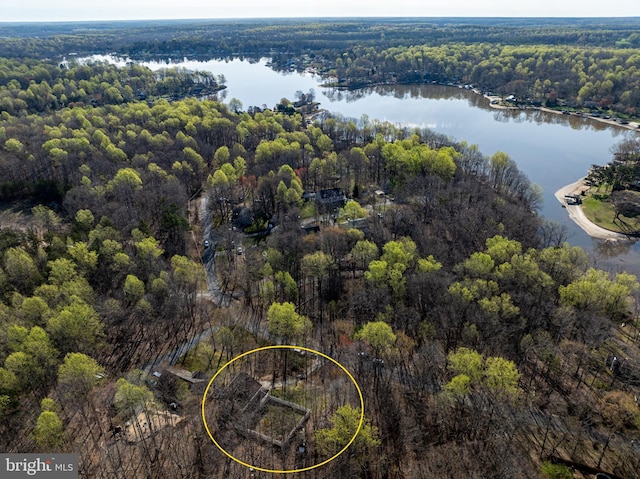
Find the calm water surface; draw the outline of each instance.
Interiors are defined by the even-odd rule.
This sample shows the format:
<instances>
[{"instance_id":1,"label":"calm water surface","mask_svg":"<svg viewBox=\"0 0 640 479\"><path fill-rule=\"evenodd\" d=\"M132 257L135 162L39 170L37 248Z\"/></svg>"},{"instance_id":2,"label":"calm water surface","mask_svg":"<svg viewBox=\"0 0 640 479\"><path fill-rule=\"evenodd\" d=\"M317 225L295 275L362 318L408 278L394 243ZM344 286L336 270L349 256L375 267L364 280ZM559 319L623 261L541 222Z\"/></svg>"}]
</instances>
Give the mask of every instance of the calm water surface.
<instances>
[{"instance_id":1,"label":"calm water surface","mask_svg":"<svg viewBox=\"0 0 640 479\"><path fill-rule=\"evenodd\" d=\"M490 107L488 100L472 92L454 87L434 85L390 85L367 88L353 92L339 91L320 87L321 78L308 74L274 72L267 65L267 59L256 62L234 59L228 60L194 61L190 60L174 61L170 65L206 71L225 76L227 84L223 100L239 99L245 109L250 106L272 107L284 97L293 99L297 90L306 92L313 87L321 107L331 112L358 119L365 115L372 119L387 121L404 126L426 127L443 134L477 145L484 154L490 155L497 151L507 152L532 182L542 186L544 203L541 213L548 219L555 220L566 226L571 244L581 246L591 253L601 267L632 272L640 275L640 245L615 245L592 239L573 223L553 195L558 189L583 177L592 164L606 164L611 158L610 149L627 135L635 135L639 133L584 118L553 114L539 111L499 110ZM142 62L153 70L168 66L165 62ZM124 60L94 56L121 64Z\"/></svg>"}]
</instances>

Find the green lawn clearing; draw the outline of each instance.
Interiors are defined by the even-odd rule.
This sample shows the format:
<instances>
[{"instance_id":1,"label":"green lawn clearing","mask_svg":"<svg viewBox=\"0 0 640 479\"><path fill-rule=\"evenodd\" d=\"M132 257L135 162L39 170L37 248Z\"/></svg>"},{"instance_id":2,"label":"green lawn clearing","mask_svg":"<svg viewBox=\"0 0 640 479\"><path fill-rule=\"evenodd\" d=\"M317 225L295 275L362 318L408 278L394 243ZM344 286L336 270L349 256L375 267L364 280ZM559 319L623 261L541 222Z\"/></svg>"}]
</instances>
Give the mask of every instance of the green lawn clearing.
<instances>
[{"instance_id":1,"label":"green lawn clearing","mask_svg":"<svg viewBox=\"0 0 640 479\"><path fill-rule=\"evenodd\" d=\"M613 231L628 234L640 231L640 218L629 218L622 215L615 219L616 214L613 202L607 197L599 199L589 195L583 199L582 206L583 211L589 220L601 227Z\"/></svg>"}]
</instances>

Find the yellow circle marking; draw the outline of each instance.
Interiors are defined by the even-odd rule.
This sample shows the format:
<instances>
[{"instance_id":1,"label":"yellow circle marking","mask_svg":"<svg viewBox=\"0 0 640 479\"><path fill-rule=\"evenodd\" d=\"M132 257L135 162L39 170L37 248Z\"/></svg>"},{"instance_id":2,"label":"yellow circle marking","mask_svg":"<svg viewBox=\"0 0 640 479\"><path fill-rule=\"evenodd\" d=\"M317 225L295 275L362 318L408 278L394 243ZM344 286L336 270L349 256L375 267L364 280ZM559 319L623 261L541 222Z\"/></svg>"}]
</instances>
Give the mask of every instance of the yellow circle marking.
<instances>
[{"instance_id":1,"label":"yellow circle marking","mask_svg":"<svg viewBox=\"0 0 640 479\"><path fill-rule=\"evenodd\" d=\"M230 360L218 370L209 382L203 396L201 411L205 428L210 438L219 450L228 457L234 461L244 466L263 472L284 474L302 472L320 467L334 460L346 451L355 440L362 427L364 420L364 402L362 392L358 384L352 375L344 366L334 359L316 350L300 346L288 345L274 345L254 349L241 354ZM250 354L270 349L297 349L306 351L320 356L330 361L339 367L349 378L355 386L359 396L361 413L358 426L354 434L347 444L336 454L320 463L307 467L299 469L283 470L275 470L263 468L249 464L235 457L225 450L215 439L208 426L205 415L205 404L207 395L211 386L220 373L226 368L236 361Z\"/></svg>"}]
</instances>

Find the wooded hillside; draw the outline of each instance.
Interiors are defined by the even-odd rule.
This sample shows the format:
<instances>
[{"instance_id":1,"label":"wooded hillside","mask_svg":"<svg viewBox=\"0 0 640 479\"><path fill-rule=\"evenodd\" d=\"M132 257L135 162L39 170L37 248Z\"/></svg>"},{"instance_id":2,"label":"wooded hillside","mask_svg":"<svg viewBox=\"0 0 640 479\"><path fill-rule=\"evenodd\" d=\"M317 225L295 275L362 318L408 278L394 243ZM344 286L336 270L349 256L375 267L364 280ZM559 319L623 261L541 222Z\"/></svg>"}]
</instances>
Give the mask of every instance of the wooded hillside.
<instances>
[{"instance_id":1,"label":"wooded hillside","mask_svg":"<svg viewBox=\"0 0 640 479\"><path fill-rule=\"evenodd\" d=\"M81 477L188 477L245 478L248 470L222 454L205 433L200 415L201 387L228 359L257 346L282 342L318 349L346 365L362 389L367 420L353 448L322 468L300 473L301 477L419 478L436 477L571 477L567 464L588 475L600 471L622 478L639 478L640 327L636 308L637 280L633 275L596 270L582 249L567 244L561 230L536 215L540 195L505 152L487 153L426 130L322 116L309 123L295 108L233 110L213 97L198 100L191 95L220 86L212 76L182 71L152 72L136 65L120 69L102 64L52 66L44 62L5 59L0 90L0 197L3 207L0 235L0 449L8 451L78 451ZM300 432L310 462L343 441L358 413L341 404L334 414ZM342 395L333 377L320 370L315 377L295 377L301 389L291 389L291 401L310 392L312 382L336 386L327 397Z\"/></svg>"}]
</instances>

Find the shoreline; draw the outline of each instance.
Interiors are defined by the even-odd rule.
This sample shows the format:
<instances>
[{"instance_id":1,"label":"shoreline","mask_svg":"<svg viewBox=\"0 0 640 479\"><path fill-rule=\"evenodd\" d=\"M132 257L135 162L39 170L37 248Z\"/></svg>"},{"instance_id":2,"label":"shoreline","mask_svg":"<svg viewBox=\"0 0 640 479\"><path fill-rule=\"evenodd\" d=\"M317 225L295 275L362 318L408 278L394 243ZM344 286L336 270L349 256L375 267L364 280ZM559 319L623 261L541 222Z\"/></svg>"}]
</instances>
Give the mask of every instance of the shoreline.
<instances>
[{"instance_id":1,"label":"shoreline","mask_svg":"<svg viewBox=\"0 0 640 479\"><path fill-rule=\"evenodd\" d=\"M640 120L634 121L630 121L626 124L622 124L612 118L607 119L600 117L595 117L588 114L570 111L566 113L543 106L510 106L497 103L503 101L503 97L496 95L488 95L479 91L477 88L465 89L488 100L488 107L500 110L517 110L521 111L532 110L537 110L552 114L572 116L605 124L611 126L622 128L640 133ZM318 86L322 88L333 88L338 90L353 91L376 86L395 85L431 85L464 88L460 85L453 85L438 83L434 84L421 82L411 83L385 82L366 84L355 86L350 86L328 83L322 83Z\"/></svg>"},{"instance_id":2,"label":"shoreline","mask_svg":"<svg viewBox=\"0 0 640 479\"><path fill-rule=\"evenodd\" d=\"M622 124L613 119L607 119L599 117L594 117L589 115L572 112L567 113L542 106L529 106L525 107L513 106L508 106L497 104L491 104L492 100L502 101L502 98L498 96L490 96L483 94L481 95L489 101L489 107L497 109L518 110L524 111L525 110L537 110L552 114L573 116L606 124L612 126L618 127L637 132L640 132L640 121L632 121L626 124Z\"/></svg>"},{"instance_id":3,"label":"shoreline","mask_svg":"<svg viewBox=\"0 0 640 479\"><path fill-rule=\"evenodd\" d=\"M518 110L522 111L529 110L537 110L552 114L572 116L626 129L632 131L640 132L640 120L630 121L625 124L620 123L612 118L595 117L585 113L575 112L571 111L566 113L543 106L510 106L497 103L503 101L502 96L496 95L488 95L480 91L476 88L464 88L465 89L488 100L488 106L491 108L505 110ZM318 84L322 88L331 88L339 90L354 91L375 86L396 85L434 85L463 88L461 85L421 82L410 83L388 82L381 82L351 86L336 84L328 82ZM322 74L317 75L322 79Z\"/></svg>"},{"instance_id":4,"label":"shoreline","mask_svg":"<svg viewBox=\"0 0 640 479\"><path fill-rule=\"evenodd\" d=\"M561 188L554 194L556 198L567 211L569 218L573 221L592 238L604 240L612 242L625 241L636 241L634 239L625 234L609 230L601 227L589 220L584 213L580 205L567 205L564 199L565 195L580 195L583 190L588 188L584 183L584 177L575 182L567 185Z\"/></svg>"}]
</instances>

